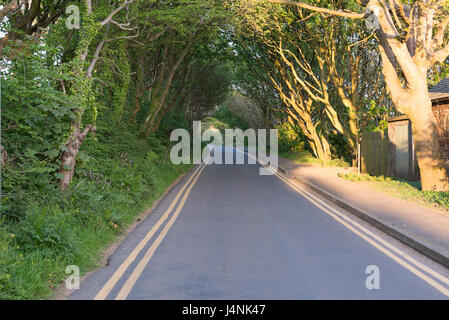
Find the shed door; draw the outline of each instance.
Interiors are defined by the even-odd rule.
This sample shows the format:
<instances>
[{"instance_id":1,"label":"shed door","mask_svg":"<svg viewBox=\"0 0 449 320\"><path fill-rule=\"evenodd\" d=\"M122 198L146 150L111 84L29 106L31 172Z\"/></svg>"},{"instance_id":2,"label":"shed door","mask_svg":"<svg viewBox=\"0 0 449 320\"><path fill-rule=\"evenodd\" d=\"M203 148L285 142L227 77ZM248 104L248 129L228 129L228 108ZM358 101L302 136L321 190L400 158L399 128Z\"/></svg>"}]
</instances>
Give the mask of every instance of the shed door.
<instances>
[{"instance_id":1,"label":"shed door","mask_svg":"<svg viewBox=\"0 0 449 320\"><path fill-rule=\"evenodd\" d=\"M396 126L396 175L400 178L404 178L404 179L408 178L409 168L409 126L410 125L406 124Z\"/></svg>"}]
</instances>

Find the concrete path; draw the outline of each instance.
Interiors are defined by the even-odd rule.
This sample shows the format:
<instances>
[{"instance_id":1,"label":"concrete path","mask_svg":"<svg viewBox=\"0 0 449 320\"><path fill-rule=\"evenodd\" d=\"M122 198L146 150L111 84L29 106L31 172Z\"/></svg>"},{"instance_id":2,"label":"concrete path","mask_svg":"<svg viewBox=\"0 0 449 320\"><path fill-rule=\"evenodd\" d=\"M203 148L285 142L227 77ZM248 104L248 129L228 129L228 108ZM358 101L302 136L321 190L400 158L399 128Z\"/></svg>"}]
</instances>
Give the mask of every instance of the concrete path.
<instances>
[{"instance_id":1,"label":"concrete path","mask_svg":"<svg viewBox=\"0 0 449 320\"><path fill-rule=\"evenodd\" d=\"M447 299L449 295L449 278L415 260L387 239L380 238L359 224L351 216L319 198L283 176L259 176L259 165L199 165L167 195L153 213L130 234L111 257L109 265L91 274L69 298L74 299L314 299ZM379 279L380 289L375 288Z\"/></svg>"}]
</instances>

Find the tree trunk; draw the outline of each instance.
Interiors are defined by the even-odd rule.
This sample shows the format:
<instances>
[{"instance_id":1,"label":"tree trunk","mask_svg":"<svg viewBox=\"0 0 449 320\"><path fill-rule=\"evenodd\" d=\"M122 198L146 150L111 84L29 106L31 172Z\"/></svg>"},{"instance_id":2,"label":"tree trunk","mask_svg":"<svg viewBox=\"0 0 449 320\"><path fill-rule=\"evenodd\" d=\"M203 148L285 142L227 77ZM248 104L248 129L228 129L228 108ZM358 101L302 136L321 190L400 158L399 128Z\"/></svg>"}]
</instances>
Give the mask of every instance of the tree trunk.
<instances>
[{"instance_id":1,"label":"tree trunk","mask_svg":"<svg viewBox=\"0 0 449 320\"><path fill-rule=\"evenodd\" d=\"M436 122L428 92L427 83L427 71L437 63L443 63L449 55L449 44L446 40L447 27L449 23L447 19L447 8L443 5L445 1L419 1L410 8L410 2L408 8L400 2L389 2L381 0L365 0L358 3L370 10L362 13L348 12L316 7L299 1L279 0L269 0L270 3L293 5L318 12L355 19L360 19L370 17L375 14L377 29L376 33L379 40L379 48L382 58L382 70L393 101L398 111L407 115L411 120L417 158L421 174L422 190L449 191L449 180L445 169L439 142ZM398 16L397 11L407 20L404 29ZM405 9L410 12L405 14ZM393 4L395 9L391 10ZM408 41L403 40L409 37Z\"/></svg>"},{"instance_id":2,"label":"tree trunk","mask_svg":"<svg viewBox=\"0 0 449 320\"><path fill-rule=\"evenodd\" d=\"M194 33L190 38L188 43L184 49L181 53L173 67L171 69L166 81L163 93L157 101L156 109L155 110L150 107L149 115L147 117L143 126L143 135L145 138L148 137L151 132L153 125L154 127L154 122L161 109L165 107L168 95L170 90L176 73L179 67L184 60L191 48L193 44L196 35Z\"/></svg>"},{"instance_id":3,"label":"tree trunk","mask_svg":"<svg viewBox=\"0 0 449 320\"><path fill-rule=\"evenodd\" d=\"M412 127L412 131L418 164L420 171L422 191L449 191L449 179L445 168L440 145L436 119L433 113L432 104L427 91L418 91L412 93L410 99L407 100L408 108L402 108L398 104L398 110L408 115L411 121Z\"/></svg>"},{"instance_id":4,"label":"tree trunk","mask_svg":"<svg viewBox=\"0 0 449 320\"><path fill-rule=\"evenodd\" d=\"M131 123L136 123L136 121L137 115L140 110L141 98L142 100L143 92L143 88L140 86L138 86L136 91L135 102L134 104L135 106L132 114L130 120Z\"/></svg>"},{"instance_id":5,"label":"tree trunk","mask_svg":"<svg viewBox=\"0 0 449 320\"><path fill-rule=\"evenodd\" d=\"M137 115L140 110L140 105L144 90L144 56L143 54L139 60L139 67L137 79L135 98L134 104L135 106L132 114L130 118L130 122L132 123L136 123L136 121Z\"/></svg>"},{"instance_id":6,"label":"tree trunk","mask_svg":"<svg viewBox=\"0 0 449 320\"><path fill-rule=\"evenodd\" d=\"M159 116L157 120L154 124L152 124L151 128L151 132L155 132L158 131L161 123L164 118L172 108L172 107L167 106L162 112Z\"/></svg>"},{"instance_id":7,"label":"tree trunk","mask_svg":"<svg viewBox=\"0 0 449 320\"><path fill-rule=\"evenodd\" d=\"M62 161L60 171L59 173L63 175L59 183L59 188L62 190L66 189L72 180L76 163L76 157L78 154L81 146L87 135L90 131L95 132L97 127L90 125L85 128L83 132L75 125L74 130L69 139L66 145L67 149L69 149L62 154Z\"/></svg>"},{"instance_id":8,"label":"tree trunk","mask_svg":"<svg viewBox=\"0 0 449 320\"><path fill-rule=\"evenodd\" d=\"M312 149L315 156L319 159L325 164L329 161L329 154L326 149L327 149L325 145L323 145L323 141L320 140L317 136L314 140L309 139L309 143Z\"/></svg>"},{"instance_id":9,"label":"tree trunk","mask_svg":"<svg viewBox=\"0 0 449 320\"><path fill-rule=\"evenodd\" d=\"M322 145L325 156L324 157L324 163L326 166L327 162L331 159L331 156L330 145L326 136L322 135L320 135L321 141L321 145Z\"/></svg>"},{"instance_id":10,"label":"tree trunk","mask_svg":"<svg viewBox=\"0 0 449 320\"><path fill-rule=\"evenodd\" d=\"M310 145L315 156L319 159L326 164L330 159L330 146L325 136L318 134L312 121L310 117L308 120L297 117L295 117L297 122L306 138L307 138Z\"/></svg>"},{"instance_id":11,"label":"tree trunk","mask_svg":"<svg viewBox=\"0 0 449 320\"><path fill-rule=\"evenodd\" d=\"M411 110L409 115L412 125L412 129L418 163L420 170L422 190L445 191L449 190L449 182L446 170L444 164L440 146L436 120L432 110L432 105L427 93L416 93L416 99L412 102L416 107Z\"/></svg>"},{"instance_id":12,"label":"tree trunk","mask_svg":"<svg viewBox=\"0 0 449 320\"><path fill-rule=\"evenodd\" d=\"M1 159L0 163L1 161L1 166L7 165L6 164L8 158L8 155L6 150L1 144L0 146Z\"/></svg>"},{"instance_id":13,"label":"tree trunk","mask_svg":"<svg viewBox=\"0 0 449 320\"><path fill-rule=\"evenodd\" d=\"M424 191L449 191L449 181L444 164L440 145L436 119L433 113L432 106L427 87L427 70L425 67L419 68L415 66L415 71L413 79L413 84L404 89L394 67L394 59L401 61L406 59L400 55L400 48L389 45L384 36L379 47L382 58L382 70L390 93L393 101L398 111L406 115L410 118L412 125L412 130L418 164L420 170L422 189ZM392 52L396 49L399 52L394 57ZM409 74L412 71L407 70Z\"/></svg>"}]
</instances>

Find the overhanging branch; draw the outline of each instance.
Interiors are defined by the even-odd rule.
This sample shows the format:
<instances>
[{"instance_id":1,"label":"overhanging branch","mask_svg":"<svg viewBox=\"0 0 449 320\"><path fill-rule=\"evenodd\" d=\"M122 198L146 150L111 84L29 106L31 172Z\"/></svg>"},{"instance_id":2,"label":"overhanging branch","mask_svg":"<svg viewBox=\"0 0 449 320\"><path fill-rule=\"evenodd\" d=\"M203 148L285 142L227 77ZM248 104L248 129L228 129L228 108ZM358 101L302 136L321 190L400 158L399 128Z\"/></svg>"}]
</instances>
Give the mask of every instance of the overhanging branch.
<instances>
[{"instance_id":1,"label":"overhanging branch","mask_svg":"<svg viewBox=\"0 0 449 320\"><path fill-rule=\"evenodd\" d=\"M313 6L305 3L288 0L269 0L267 1L274 4L278 4L291 5L306 9L317 12L329 14L336 16L344 17L354 19L362 19L367 17L371 14L366 12L362 13L358 13L349 11L341 11L323 8Z\"/></svg>"}]
</instances>

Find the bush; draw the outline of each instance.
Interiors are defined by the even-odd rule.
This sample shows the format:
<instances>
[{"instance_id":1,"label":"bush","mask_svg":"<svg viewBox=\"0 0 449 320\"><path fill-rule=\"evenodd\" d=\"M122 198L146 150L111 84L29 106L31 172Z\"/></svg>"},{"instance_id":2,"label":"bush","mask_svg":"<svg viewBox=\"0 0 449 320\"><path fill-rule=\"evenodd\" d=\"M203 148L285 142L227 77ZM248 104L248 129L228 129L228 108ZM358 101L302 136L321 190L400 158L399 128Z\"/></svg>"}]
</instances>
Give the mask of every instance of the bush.
<instances>
[{"instance_id":1,"label":"bush","mask_svg":"<svg viewBox=\"0 0 449 320\"><path fill-rule=\"evenodd\" d=\"M64 212L57 206L34 206L27 211L24 217L19 224L14 224L10 230L15 234L16 242L24 251L29 252L39 248L43 256L53 259L59 256L63 256L70 260L74 259L78 250L77 240L74 236L73 228L76 227L72 224L76 222L71 212Z\"/></svg>"},{"instance_id":2,"label":"bush","mask_svg":"<svg viewBox=\"0 0 449 320\"><path fill-rule=\"evenodd\" d=\"M352 161L355 157L352 153L351 149L348 142L347 138L341 134L329 134L329 142L331 151L331 155L332 159L340 159L340 160L348 163L348 164L352 162Z\"/></svg>"},{"instance_id":3,"label":"bush","mask_svg":"<svg viewBox=\"0 0 449 320\"><path fill-rule=\"evenodd\" d=\"M442 192L430 191L427 191L423 192L428 201L434 203L439 206L443 207L449 210L449 192Z\"/></svg>"},{"instance_id":4,"label":"bush","mask_svg":"<svg viewBox=\"0 0 449 320\"><path fill-rule=\"evenodd\" d=\"M306 140L302 133L288 123L284 123L278 126L279 134L279 140L278 144L280 153L287 153L291 152L296 153L300 152L305 151Z\"/></svg>"},{"instance_id":5,"label":"bush","mask_svg":"<svg viewBox=\"0 0 449 320\"><path fill-rule=\"evenodd\" d=\"M3 213L0 222L0 299L31 299L46 298L51 295L52 289L66 277L65 268L69 265L77 265L83 273L95 268L99 257L104 247L111 243L126 227L134 221L136 215L140 213L162 194L173 181L191 166L185 165L176 166L167 159L167 147L158 136L153 136L147 140L139 138L134 129L115 127L107 123L100 123L96 137L91 136L86 140L79 155L74 178L69 189L62 193L56 188L56 181L43 174L46 184L39 182L24 190L19 190L17 197L13 197L13 192L7 192L9 206L2 207ZM24 185L28 178L20 180L20 167L9 165L6 186Z\"/></svg>"},{"instance_id":6,"label":"bush","mask_svg":"<svg viewBox=\"0 0 449 320\"><path fill-rule=\"evenodd\" d=\"M212 115L210 119L214 118L216 122L221 124L220 125L224 124L228 127L234 129L240 129L244 131L248 129L250 127L249 126L246 122L235 115L225 106L220 106ZM215 128L219 129L218 127Z\"/></svg>"}]
</instances>

